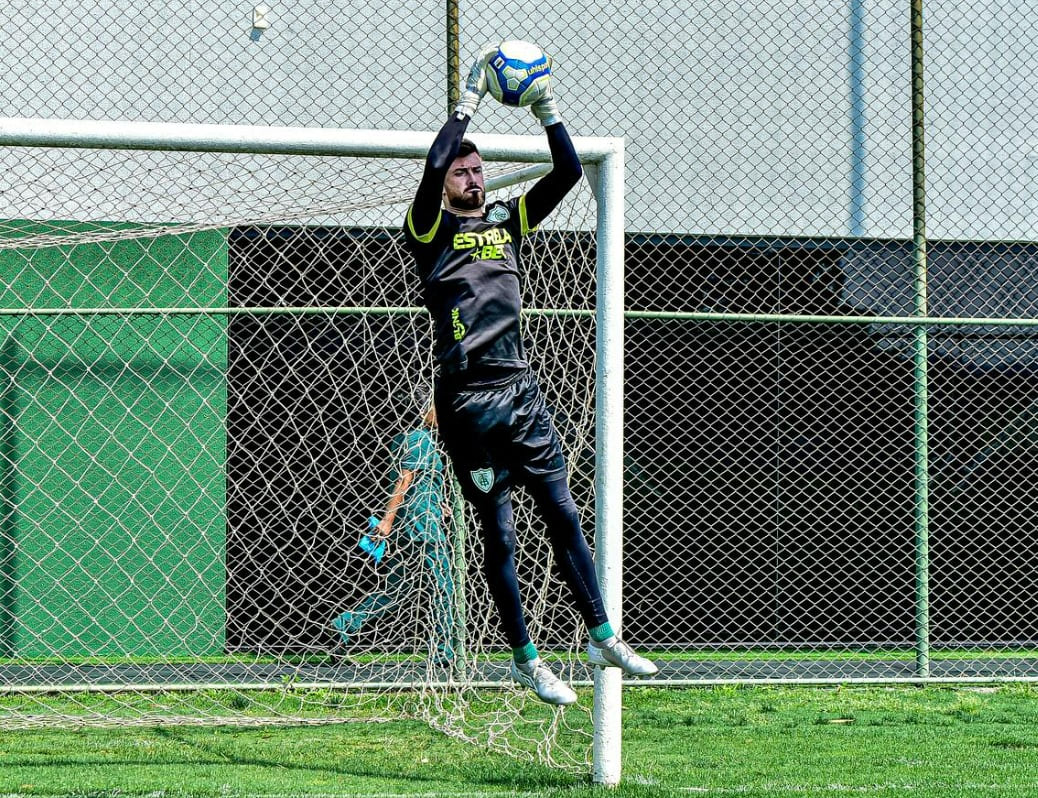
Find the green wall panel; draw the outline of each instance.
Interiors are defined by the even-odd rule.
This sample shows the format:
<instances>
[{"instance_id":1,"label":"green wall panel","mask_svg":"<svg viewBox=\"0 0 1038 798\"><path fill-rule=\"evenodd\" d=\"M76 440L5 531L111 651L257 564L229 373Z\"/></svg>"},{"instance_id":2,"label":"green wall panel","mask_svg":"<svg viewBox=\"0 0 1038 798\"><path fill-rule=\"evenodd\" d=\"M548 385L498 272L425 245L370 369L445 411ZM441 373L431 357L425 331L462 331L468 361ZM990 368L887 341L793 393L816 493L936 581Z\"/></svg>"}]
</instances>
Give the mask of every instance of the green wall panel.
<instances>
[{"instance_id":1,"label":"green wall panel","mask_svg":"<svg viewBox=\"0 0 1038 798\"><path fill-rule=\"evenodd\" d=\"M3 387L0 391L0 492L4 505L0 526L0 656L168 656L222 652L225 624L225 508L226 324L224 316L155 315L17 315L3 317ZM0 252L0 274L4 275L0 304L6 308L189 307L226 305L227 232L219 230L188 235Z\"/></svg>"}]
</instances>

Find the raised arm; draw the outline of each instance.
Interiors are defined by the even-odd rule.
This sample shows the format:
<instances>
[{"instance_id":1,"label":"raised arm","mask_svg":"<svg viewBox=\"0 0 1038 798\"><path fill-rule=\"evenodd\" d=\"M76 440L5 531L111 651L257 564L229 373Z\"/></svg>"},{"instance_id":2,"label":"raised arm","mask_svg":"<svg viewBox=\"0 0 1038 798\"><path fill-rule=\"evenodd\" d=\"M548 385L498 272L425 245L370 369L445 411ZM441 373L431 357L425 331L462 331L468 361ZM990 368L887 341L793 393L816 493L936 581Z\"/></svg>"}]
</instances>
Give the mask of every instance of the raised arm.
<instances>
[{"instance_id":1,"label":"raised arm","mask_svg":"<svg viewBox=\"0 0 1038 798\"><path fill-rule=\"evenodd\" d=\"M457 154L468 126L487 90L486 70L488 61L495 49L488 46L479 53L471 68L459 101L454 112L438 133L427 156L424 172L409 213L409 221L413 233L420 237L429 233L439 217L444 181L450 166Z\"/></svg>"},{"instance_id":2,"label":"raised arm","mask_svg":"<svg viewBox=\"0 0 1038 798\"><path fill-rule=\"evenodd\" d=\"M551 171L535 183L527 193L525 200L527 223L531 229L540 224L560 203L565 196L576 184L582 176L582 168L571 139L562 122L560 121L545 128L549 143L553 167Z\"/></svg>"},{"instance_id":3,"label":"raised arm","mask_svg":"<svg viewBox=\"0 0 1038 798\"><path fill-rule=\"evenodd\" d=\"M444 125L436 136L428 154L423 174L409 213L409 221L412 233L419 237L424 236L431 231L439 216L442 199L444 181L450 166L457 154L471 117L455 113Z\"/></svg>"},{"instance_id":4,"label":"raised arm","mask_svg":"<svg viewBox=\"0 0 1038 798\"><path fill-rule=\"evenodd\" d=\"M552 170L531 187L525 198L526 215L528 227L532 229L538 225L556 208L568 192L576 185L582 174L582 168L571 139L562 122L557 103L549 82L543 96L530 106L533 114L545 128L552 160Z\"/></svg>"}]
</instances>

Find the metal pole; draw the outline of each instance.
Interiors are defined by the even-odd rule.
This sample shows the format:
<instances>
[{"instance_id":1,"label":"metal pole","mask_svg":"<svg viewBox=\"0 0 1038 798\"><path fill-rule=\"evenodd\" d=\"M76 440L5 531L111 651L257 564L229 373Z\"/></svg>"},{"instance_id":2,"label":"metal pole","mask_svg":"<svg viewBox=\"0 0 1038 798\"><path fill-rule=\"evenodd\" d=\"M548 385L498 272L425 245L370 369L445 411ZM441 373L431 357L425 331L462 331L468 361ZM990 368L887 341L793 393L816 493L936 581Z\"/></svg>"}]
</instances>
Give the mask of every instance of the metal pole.
<instances>
[{"instance_id":1,"label":"metal pole","mask_svg":"<svg viewBox=\"0 0 1038 798\"><path fill-rule=\"evenodd\" d=\"M425 158L436 131L416 131L268 126L244 126L208 124L0 117L0 146L11 146L101 149L343 156L382 158ZM473 134L484 161L551 163L551 154L545 136L501 134ZM582 163L594 163L615 151L615 139L607 137L574 137L573 141Z\"/></svg>"},{"instance_id":2,"label":"metal pole","mask_svg":"<svg viewBox=\"0 0 1038 798\"><path fill-rule=\"evenodd\" d=\"M865 198L866 184L866 148L865 49L865 0L850 0L849 39L848 46L849 56L850 112L851 142L850 165L850 185L848 235L855 237L863 236L865 232L866 202Z\"/></svg>"},{"instance_id":3,"label":"metal pole","mask_svg":"<svg viewBox=\"0 0 1038 798\"><path fill-rule=\"evenodd\" d=\"M18 372L18 345L14 336L16 322L0 326L0 333L3 337L0 343L0 657L14 657L16 650L16 622L18 618L18 524L16 506L18 499L18 431L16 420L19 416L15 376Z\"/></svg>"},{"instance_id":4,"label":"metal pole","mask_svg":"<svg viewBox=\"0 0 1038 798\"><path fill-rule=\"evenodd\" d=\"M622 140L617 140L615 152L599 162L596 169L595 192L598 205L596 281L596 461L595 478L596 500L596 568L606 610L618 633L622 617L623 429L624 241L624 165ZM621 671L616 668L595 668L592 755L592 779L595 784L617 785L621 777Z\"/></svg>"},{"instance_id":5,"label":"metal pole","mask_svg":"<svg viewBox=\"0 0 1038 798\"><path fill-rule=\"evenodd\" d=\"M454 658L451 670L453 676L460 681L468 679L466 579L467 575L467 565L466 548L468 535L464 501L462 497L460 485L455 477L452 481L453 548L454 555L451 565L453 571L454 593L452 605L453 609L450 634L454 650Z\"/></svg>"},{"instance_id":6,"label":"metal pole","mask_svg":"<svg viewBox=\"0 0 1038 798\"><path fill-rule=\"evenodd\" d=\"M460 32L459 9L459 0L446 0L446 56L447 76L447 115L449 116L458 103L460 96L460 49L459 44Z\"/></svg>"},{"instance_id":7,"label":"metal pole","mask_svg":"<svg viewBox=\"0 0 1038 798\"><path fill-rule=\"evenodd\" d=\"M914 520L916 571L915 578L916 676L928 677L930 670L929 543L928 338L927 327L921 322L914 327L914 369L915 507ZM914 271L914 309L916 317L925 318L928 314L925 159L923 25L923 0L911 0L911 41L913 229L912 255Z\"/></svg>"}]
</instances>

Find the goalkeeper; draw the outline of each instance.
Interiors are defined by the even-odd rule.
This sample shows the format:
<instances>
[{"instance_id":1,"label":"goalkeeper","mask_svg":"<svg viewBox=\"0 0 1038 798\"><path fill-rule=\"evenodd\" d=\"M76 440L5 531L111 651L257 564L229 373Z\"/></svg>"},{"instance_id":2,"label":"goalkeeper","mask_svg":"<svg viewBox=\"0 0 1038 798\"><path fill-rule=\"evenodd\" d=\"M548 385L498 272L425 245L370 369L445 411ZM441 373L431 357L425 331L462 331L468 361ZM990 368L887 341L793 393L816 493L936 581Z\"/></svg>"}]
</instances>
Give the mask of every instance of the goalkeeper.
<instances>
[{"instance_id":1,"label":"goalkeeper","mask_svg":"<svg viewBox=\"0 0 1038 798\"><path fill-rule=\"evenodd\" d=\"M621 667L628 675L646 676L657 672L656 666L616 637L605 612L591 554L581 531L577 508L569 490L562 446L524 351L520 328L521 293L520 240L538 226L557 206L583 173L549 85L530 109L546 130L553 168L519 198L486 204L481 157L476 146L463 136L487 88L487 62L496 48L485 49L474 63L458 106L434 139L415 198L405 217L404 236L415 262L434 327L434 355L437 367L435 398L441 436L465 496L479 519L485 550L484 573L512 653L511 677L549 703L561 705L575 703L577 694L542 662L526 628L515 564L516 537L511 496L513 488L522 485L532 497L545 522L559 570L590 633L588 659L596 665Z\"/></svg>"},{"instance_id":2,"label":"goalkeeper","mask_svg":"<svg viewBox=\"0 0 1038 798\"><path fill-rule=\"evenodd\" d=\"M455 658L454 621L454 599L455 589L450 550L443 526L444 466L433 435L438 422L435 407L427 399L421 425L395 436L389 447L394 466L390 476L392 486L383 517L370 532L372 539L389 541L388 551L382 563L386 571L384 586L367 595L350 610L340 614L332 622L345 652L365 626L399 605L421 572L420 562L434 582L430 605L435 631L434 663L442 665L450 665Z\"/></svg>"}]
</instances>

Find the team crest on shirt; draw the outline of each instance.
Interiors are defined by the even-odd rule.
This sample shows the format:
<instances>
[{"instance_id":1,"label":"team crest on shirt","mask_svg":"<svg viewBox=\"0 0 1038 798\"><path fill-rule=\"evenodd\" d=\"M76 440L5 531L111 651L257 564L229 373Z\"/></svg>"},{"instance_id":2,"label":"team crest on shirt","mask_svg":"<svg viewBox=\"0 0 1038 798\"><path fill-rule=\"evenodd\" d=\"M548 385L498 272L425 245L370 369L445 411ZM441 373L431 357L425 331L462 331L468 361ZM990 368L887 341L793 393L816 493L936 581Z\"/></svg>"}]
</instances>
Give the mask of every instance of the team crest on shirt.
<instances>
[{"instance_id":1,"label":"team crest on shirt","mask_svg":"<svg viewBox=\"0 0 1038 798\"><path fill-rule=\"evenodd\" d=\"M507 221L510 217L510 213L506 206L500 205L496 205L490 209L486 217L486 221L493 223L501 223Z\"/></svg>"},{"instance_id":2,"label":"team crest on shirt","mask_svg":"<svg viewBox=\"0 0 1038 798\"><path fill-rule=\"evenodd\" d=\"M475 487L484 493L489 493L494 483L494 471L490 468L482 468L476 470L470 471L470 476Z\"/></svg>"}]
</instances>

